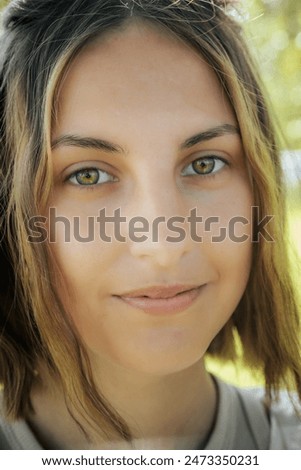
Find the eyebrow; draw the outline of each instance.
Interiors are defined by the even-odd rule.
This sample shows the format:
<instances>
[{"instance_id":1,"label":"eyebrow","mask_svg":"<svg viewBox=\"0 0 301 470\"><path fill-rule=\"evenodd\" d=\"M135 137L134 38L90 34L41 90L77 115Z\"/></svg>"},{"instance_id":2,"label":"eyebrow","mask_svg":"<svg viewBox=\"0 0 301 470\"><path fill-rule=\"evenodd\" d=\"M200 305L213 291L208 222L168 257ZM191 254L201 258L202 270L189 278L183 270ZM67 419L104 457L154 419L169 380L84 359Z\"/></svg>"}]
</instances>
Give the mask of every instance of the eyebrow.
<instances>
[{"instance_id":1,"label":"eyebrow","mask_svg":"<svg viewBox=\"0 0 301 470\"><path fill-rule=\"evenodd\" d=\"M64 146L70 146L100 150L103 150L112 153L126 153L122 147L106 140L90 137L84 137L77 135L67 134L59 137L52 142L52 149ZM180 147L181 150L190 148L199 143L227 135L232 134L240 135L239 129L235 125L226 123L203 131L194 135L183 142Z\"/></svg>"},{"instance_id":2,"label":"eyebrow","mask_svg":"<svg viewBox=\"0 0 301 470\"><path fill-rule=\"evenodd\" d=\"M232 134L240 135L239 129L235 125L229 124L222 124L224 125L217 126L199 133L189 138L181 145L181 149L189 148L199 143L210 140L227 135Z\"/></svg>"},{"instance_id":3,"label":"eyebrow","mask_svg":"<svg viewBox=\"0 0 301 470\"><path fill-rule=\"evenodd\" d=\"M72 135L66 134L68 135L63 135L59 137L52 142L52 149L63 146L72 146L84 148L88 148L100 150L104 150L110 152L114 152L123 153L123 148L115 144L109 142L105 140L91 137L82 137L78 135Z\"/></svg>"}]
</instances>

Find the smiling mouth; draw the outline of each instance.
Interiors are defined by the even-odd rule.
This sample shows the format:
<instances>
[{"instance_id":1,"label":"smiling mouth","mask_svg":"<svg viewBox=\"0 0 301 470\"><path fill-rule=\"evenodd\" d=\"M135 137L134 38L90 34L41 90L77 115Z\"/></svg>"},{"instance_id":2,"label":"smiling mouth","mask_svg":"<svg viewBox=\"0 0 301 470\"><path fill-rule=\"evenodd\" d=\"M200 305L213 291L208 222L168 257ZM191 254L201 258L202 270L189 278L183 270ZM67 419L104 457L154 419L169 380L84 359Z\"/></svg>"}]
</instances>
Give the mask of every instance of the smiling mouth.
<instances>
[{"instance_id":1,"label":"smiling mouth","mask_svg":"<svg viewBox=\"0 0 301 470\"><path fill-rule=\"evenodd\" d=\"M169 314L182 312L188 309L197 299L207 284L197 286L185 286L181 285L171 286L157 286L144 289L140 289L116 296L119 300L137 309L142 310L146 313L157 315Z\"/></svg>"}]
</instances>

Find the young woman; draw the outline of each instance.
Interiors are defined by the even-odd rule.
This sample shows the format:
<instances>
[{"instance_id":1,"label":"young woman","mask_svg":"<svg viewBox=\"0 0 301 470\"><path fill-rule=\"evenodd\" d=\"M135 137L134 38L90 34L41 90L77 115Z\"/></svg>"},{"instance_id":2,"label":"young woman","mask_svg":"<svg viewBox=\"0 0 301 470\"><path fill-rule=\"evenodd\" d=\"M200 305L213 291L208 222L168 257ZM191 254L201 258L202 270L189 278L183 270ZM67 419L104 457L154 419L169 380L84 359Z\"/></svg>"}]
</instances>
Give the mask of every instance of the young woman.
<instances>
[{"instance_id":1,"label":"young woman","mask_svg":"<svg viewBox=\"0 0 301 470\"><path fill-rule=\"evenodd\" d=\"M152 0L14 0L5 13L1 49L1 301L0 376L3 385L0 443L2 449L264 449L301 448L299 406L301 391L301 371L298 310L288 266L284 198L277 142L260 86L239 27L228 13L224 1ZM235 358L236 335L240 338L246 363L264 374L265 390L241 390L222 382L207 371L203 362L207 353L223 359Z\"/></svg>"}]
</instances>

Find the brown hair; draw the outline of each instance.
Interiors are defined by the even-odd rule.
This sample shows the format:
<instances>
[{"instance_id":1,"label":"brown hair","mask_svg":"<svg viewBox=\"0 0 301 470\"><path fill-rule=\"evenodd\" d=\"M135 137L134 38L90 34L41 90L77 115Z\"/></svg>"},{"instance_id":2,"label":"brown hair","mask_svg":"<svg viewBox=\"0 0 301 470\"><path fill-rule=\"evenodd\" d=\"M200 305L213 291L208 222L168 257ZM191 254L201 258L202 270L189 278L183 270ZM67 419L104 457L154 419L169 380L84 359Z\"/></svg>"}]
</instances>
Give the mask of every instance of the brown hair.
<instances>
[{"instance_id":1,"label":"brown hair","mask_svg":"<svg viewBox=\"0 0 301 470\"><path fill-rule=\"evenodd\" d=\"M235 357L234 331L239 335L247 363L264 373L267 396L271 399L283 384L288 389L293 386L301 397L301 371L298 310L290 274L287 251L285 209L282 175L275 135L259 80L243 39L240 27L225 10L231 2L212 0L58 0L16 0L11 3L4 15L4 29L1 40L0 93L1 133L0 160L1 194L0 257L1 280L0 289L0 379L4 386L4 397L7 416L14 419L26 416L30 409L30 392L35 379L35 368L39 360L43 360L60 381L72 413L77 417L81 416L101 432L115 431L127 439L131 438L127 426L95 387L88 357L77 333L56 292L53 273L53 263L47 245L28 243L28 220L45 206L51 187L50 135L51 123L55 116L55 103L61 79L72 59L87 42L136 18L148 21L165 29L198 51L214 69L235 111L251 176L255 203L259 208L260 218L268 214L276 215L269 231L275 242L270 244L262 237L254 244L252 269L246 290L233 316L213 341L208 352L222 358Z\"/></svg>"}]
</instances>

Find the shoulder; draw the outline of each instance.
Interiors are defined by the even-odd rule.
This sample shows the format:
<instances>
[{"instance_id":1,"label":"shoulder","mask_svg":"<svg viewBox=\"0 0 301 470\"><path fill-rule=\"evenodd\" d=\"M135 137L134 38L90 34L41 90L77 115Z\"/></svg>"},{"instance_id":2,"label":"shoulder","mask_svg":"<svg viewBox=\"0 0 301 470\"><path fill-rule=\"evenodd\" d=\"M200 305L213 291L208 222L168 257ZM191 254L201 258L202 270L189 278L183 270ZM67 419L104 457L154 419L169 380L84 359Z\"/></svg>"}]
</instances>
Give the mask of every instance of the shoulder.
<instances>
[{"instance_id":1,"label":"shoulder","mask_svg":"<svg viewBox=\"0 0 301 470\"><path fill-rule=\"evenodd\" d=\"M6 420L3 412L2 401L2 394L0 391L0 450L40 450L41 447L32 432L28 425L25 421L21 420L13 422Z\"/></svg>"},{"instance_id":2,"label":"shoulder","mask_svg":"<svg viewBox=\"0 0 301 470\"><path fill-rule=\"evenodd\" d=\"M264 388L255 388L243 389L237 388L238 393L243 403L250 420L254 433L259 432L258 425L258 418L262 413L268 416L270 432L270 438L269 449L274 450L286 449L289 450L301 450L301 426L300 403L294 395L291 398L288 393L284 391L280 392L278 400L272 403L268 410L264 405Z\"/></svg>"},{"instance_id":3,"label":"shoulder","mask_svg":"<svg viewBox=\"0 0 301 470\"><path fill-rule=\"evenodd\" d=\"M271 449L279 449L301 450L301 412L300 401L297 405L297 399L293 396L293 402L287 393L283 392L280 396L279 401L271 406ZM295 408L293 403L296 403L297 409Z\"/></svg>"}]
</instances>

